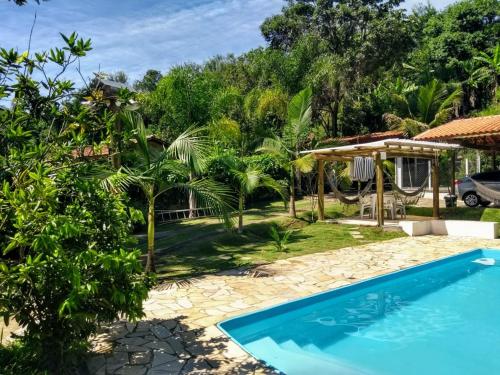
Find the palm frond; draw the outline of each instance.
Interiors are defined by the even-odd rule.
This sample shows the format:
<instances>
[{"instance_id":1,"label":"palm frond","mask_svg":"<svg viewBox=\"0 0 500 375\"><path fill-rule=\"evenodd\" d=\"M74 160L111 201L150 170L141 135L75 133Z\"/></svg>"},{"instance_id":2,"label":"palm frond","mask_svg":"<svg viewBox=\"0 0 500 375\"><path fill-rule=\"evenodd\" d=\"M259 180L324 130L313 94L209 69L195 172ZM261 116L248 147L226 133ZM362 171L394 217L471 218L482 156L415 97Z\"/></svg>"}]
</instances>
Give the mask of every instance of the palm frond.
<instances>
[{"instance_id":1,"label":"palm frond","mask_svg":"<svg viewBox=\"0 0 500 375\"><path fill-rule=\"evenodd\" d=\"M168 155L179 160L188 166L193 172L197 173L201 172L205 169L207 160L207 155L209 148L209 143L207 137L202 134L205 130L204 128L190 128L184 132L171 143L167 150Z\"/></svg>"},{"instance_id":2,"label":"palm frond","mask_svg":"<svg viewBox=\"0 0 500 375\"><path fill-rule=\"evenodd\" d=\"M445 123L449 121L452 116L453 112L453 108L447 108L441 110L435 115L434 120L429 123L429 127L434 127Z\"/></svg>"},{"instance_id":3,"label":"palm frond","mask_svg":"<svg viewBox=\"0 0 500 375\"><path fill-rule=\"evenodd\" d=\"M117 171L111 169L106 166L94 163L89 163L86 167L81 179L99 181L99 182L104 190L114 193L120 193L126 190L131 185L136 183L136 177L125 168L121 168Z\"/></svg>"},{"instance_id":4,"label":"palm frond","mask_svg":"<svg viewBox=\"0 0 500 375\"><path fill-rule=\"evenodd\" d=\"M279 194L284 201L287 199L287 192L285 188L277 181L270 176L266 174L262 176L261 177L261 187L267 188L272 190Z\"/></svg>"},{"instance_id":5,"label":"palm frond","mask_svg":"<svg viewBox=\"0 0 500 375\"><path fill-rule=\"evenodd\" d=\"M265 138L262 143L262 145L258 148L255 150L258 152L266 153L280 157L286 156L290 152L284 144L279 139L275 138Z\"/></svg>"},{"instance_id":6,"label":"palm frond","mask_svg":"<svg viewBox=\"0 0 500 375\"><path fill-rule=\"evenodd\" d=\"M122 192L126 190L129 186L137 183L137 177L131 174L126 173L124 170L120 170L115 173L101 180L101 184L106 191L115 192Z\"/></svg>"},{"instance_id":7,"label":"palm frond","mask_svg":"<svg viewBox=\"0 0 500 375\"><path fill-rule=\"evenodd\" d=\"M170 186L169 189L175 189L187 192L192 192L200 206L209 208L221 219L227 224L231 224L231 214L234 210L235 199L230 188L222 184L210 179L199 179L191 181L175 183Z\"/></svg>"},{"instance_id":8,"label":"palm frond","mask_svg":"<svg viewBox=\"0 0 500 375\"><path fill-rule=\"evenodd\" d=\"M147 138L147 134L146 130L142 116L138 113L130 111L124 111L120 116L121 120L124 122L125 126L132 130L133 137L137 144L139 149L139 153L142 158L145 162L148 167L151 162L151 155Z\"/></svg>"},{"instance_id":9,"label":"palm frond","mask_svg":"<svg viewBox=\"0 0 500 375\"><path fill-rule=\"evenodd\" d=\"M243 171L232 169L231 173L237 181L240 190L246 194L251 194L254 190L260 186L260 184L262 173L258 170L249 168Z\"/></svg>"},{"instance_id":10,"label":"palm frond","mask_svg":"<svg viewBox=\"0 0 500 375\"><path fill-rule=\"evenodd\" d=\"M306 155L298 158L293 161L293 164L295 168L296 169L303 173L307 173L311 172L314 168L315 162L315 160L311 154Z\"/></svg>"},{"instance_id":11,"label":"palm frond","mask_svg":"<svg viewBox=\"0 0 500 375\"><path fill-rule=\"evenodd\" d=\"M306 137L310 129L312 118L312 89L308 86L293 97L288 106L288 121L284 129L284 138L289 147L294 148Z\"/></svg>"},{"instance_id":12,"label":"palm frond","mask_svg":"<svg viewBox=\"0 0 500 375\"><path fill-rule=\"evenodd\" d=\"M460 87L456 87L454 91L444 99L439 107L439 108L438 112L447 109L451 108L451 107L459 105L461 102L462 97L463 93L462 89Z\"/></svg>"},{"instance_id":13,"label":"palm frond","mask_svg":"<svg viewBox=\"0 0 500 375\"><path fill-rule=\"evenodd\" d=\"M429 125L425 123L409 118L405 118L402 123L400 129L401 130L403 131L404 135L408 137L412 137L424 131L429 129Z\"/></svg>"}]
</instances>

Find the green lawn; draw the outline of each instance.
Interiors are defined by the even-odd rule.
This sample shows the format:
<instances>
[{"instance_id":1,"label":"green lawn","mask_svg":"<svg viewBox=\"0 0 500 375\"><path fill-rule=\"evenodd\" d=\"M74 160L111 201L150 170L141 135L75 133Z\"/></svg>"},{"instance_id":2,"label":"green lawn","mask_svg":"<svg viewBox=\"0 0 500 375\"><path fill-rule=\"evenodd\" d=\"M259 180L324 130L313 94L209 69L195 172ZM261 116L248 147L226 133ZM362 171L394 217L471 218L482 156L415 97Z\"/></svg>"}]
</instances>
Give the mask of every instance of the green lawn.
<instances>
[{"instance_id":1,"label":"green lawn","mask_svg":"<svg viewBox=\"0 0 500 375\"><path fill-rule=\"evenodd\" d=\"M304 200L297 203L299 219L293 220L287 217L282 203L265 204L249 210L245 215L245 232L241 235L231 231L226 231L216 219L208 218L158 226L157 233L166 237L157 239L157 270L160 279L175 279L241 267L247 267L289 257L352 246L404 236L402 232L385 232L377 228L321 223L310 224L305 218L310 218L310 207L308 201ZM286 252L276 252L270 236L270 227L276 223L282 227L293 230ZM357 209L327 202L326 212L329 217L351 216ZM349 232L354 230L360 232L365 238L356 240ZM138 245L145 251L145 244L143 239Z\"/></svg>"},{"instance_id":2,"label":"green lawn","mask_svg":"<svg viewBox=\"0 0 500 375\"><path fill-rule=\"evenodd\" d=\"M440 211L441 216L445 219L454 220L464 220L487 221L493 221L500 222L500 208L487 208L479 207L475 208L463 207L457 207L455 208L441 208ZM407 215L425 216L432 217L432 208L428 207L407 207Z\"/></svg>"}]
</instances>

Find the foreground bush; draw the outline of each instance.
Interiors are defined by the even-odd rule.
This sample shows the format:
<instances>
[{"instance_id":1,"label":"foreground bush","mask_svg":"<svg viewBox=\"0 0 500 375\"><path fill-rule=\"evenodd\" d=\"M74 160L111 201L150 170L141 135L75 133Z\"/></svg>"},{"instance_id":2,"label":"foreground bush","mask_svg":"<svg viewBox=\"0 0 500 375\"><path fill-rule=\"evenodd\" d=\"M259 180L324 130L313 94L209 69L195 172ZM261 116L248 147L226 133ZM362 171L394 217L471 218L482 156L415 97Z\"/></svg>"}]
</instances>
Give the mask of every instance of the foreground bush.
<instances>
[{"instance_id":1,"label":"foreground bush","mask_svg":"<svg viewBox=\"0 0 500 375\"><path fill-rule=\"evenodd\" d=\"M86 128L92 128L92 119L100 114L89 115L89 109L76 105L70 106L73 95L73 83L55 78L40 82L33 77L47 76L46 66L50 61L64 71L90 49L90 42L79 39L75 34L64 38L66 47L32 57L12 50L0 50L0 97L12 97L12 107L0 109L0 315L7 323L14 318L24 330L24 336L14 345L0 350L0 372L21 373L47 372L60 374L73 371L78 365L79 356L87 349L87 340L100 324L124 317L133 320L143 316L142 301L147 297L149 278L143 272L138 251L130 250L132 243L129 233L136 213L127 207L121 194L107 190L100 180L89 178L88 163L72 158L71 152L79 142L86 142ZM79 128L78 120L85 122L85 128Z\"/></svg>"}]
</instances>

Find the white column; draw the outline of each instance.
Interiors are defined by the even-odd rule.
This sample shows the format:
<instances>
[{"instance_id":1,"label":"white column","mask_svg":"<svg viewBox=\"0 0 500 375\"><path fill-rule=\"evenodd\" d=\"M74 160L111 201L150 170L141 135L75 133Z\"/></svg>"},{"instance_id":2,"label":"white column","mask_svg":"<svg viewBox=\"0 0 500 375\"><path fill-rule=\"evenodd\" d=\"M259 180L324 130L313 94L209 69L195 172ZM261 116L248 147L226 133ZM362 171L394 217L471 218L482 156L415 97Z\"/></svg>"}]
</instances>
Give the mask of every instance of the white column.
<instances>
[{"instance_id":1,"label":"white column","mask_svg":"<svg viewBox=\"0 0 500 375\"><path fill-rule=\"evenodd\" d=\"M399 158L396 158L396 183L398 187L402 188L403 174L403 160L401 157L397 157Z\"/></svg>"},{"instance_id":2,"label":"white column","mask_svg":"<svg viewBox=\"0 0 500 375\"><path fill-rule=\"evenodd\" d=\"M476 173L480 173L481 171L481 158L479 150L477 150L476 153Z\"/></svg>"},{"instance_id":3,"label":"white column","mask_svg":"<svg viewBox=\"0 0 500 375\"><path fill-rule=\"evenodd\" d=\"M465 160L465 175L468 176L469 176L469 161L467 157Z\"/></svg>"}]
</instances>

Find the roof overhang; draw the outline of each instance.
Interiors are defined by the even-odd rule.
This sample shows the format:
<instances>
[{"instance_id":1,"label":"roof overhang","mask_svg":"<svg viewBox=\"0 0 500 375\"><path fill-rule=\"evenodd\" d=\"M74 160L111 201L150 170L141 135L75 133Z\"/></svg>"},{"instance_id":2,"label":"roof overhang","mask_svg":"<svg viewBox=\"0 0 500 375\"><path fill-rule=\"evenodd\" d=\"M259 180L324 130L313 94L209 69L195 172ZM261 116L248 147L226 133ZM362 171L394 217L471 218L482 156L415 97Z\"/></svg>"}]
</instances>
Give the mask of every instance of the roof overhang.
<instances>
[{"instance_id":1,"label":"roof overhang","mask_svg":"<svg viewBox=\"0 0 500 375\"><path fill-rule=\"evenodd\" d=\"M465 147L472 148L495 151L500 150L500 115L489 116L461 119L457 119L442 125L428 130L414 137L415 140L430 141L452 142L459 143Z\"/></svg>"},{"instance_id":2,"label":"roof overhang","mask_svg":"<svg viewBox=\"0 0 500 375\"><path fill-rule=\"evenodd\" d=\"M420 141L404 139L388 139L380 141L343 146L302 151L301 154L311 154L315 159L330 160L350 160L354 157L359 156L372 156L378 153L385 153L387 158L396 157L432 158L441 152L447 150L454 150L462 148L457 144L441 143L425 141Z\"/></svg>"}]
</instances>

